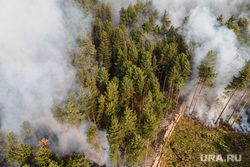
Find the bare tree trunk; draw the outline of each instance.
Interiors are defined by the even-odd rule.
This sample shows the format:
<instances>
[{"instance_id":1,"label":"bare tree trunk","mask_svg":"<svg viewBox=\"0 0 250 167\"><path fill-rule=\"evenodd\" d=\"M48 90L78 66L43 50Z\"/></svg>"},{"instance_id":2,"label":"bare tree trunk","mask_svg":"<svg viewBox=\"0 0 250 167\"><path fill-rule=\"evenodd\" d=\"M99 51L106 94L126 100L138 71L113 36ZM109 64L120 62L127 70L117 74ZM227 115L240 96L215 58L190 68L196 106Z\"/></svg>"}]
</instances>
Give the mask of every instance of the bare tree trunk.
<instances>
[{"instance_id":1,"label":"bare tree trunk","mask_svg":"<svg viewBox=\"0 0 250 167\"><path fill-rule=\"evenodd\" d=\"M97 144L98 149L101 160L102 164L103 162L103 160L102 155L100 149L99 144L97 140L97 136L95 135L94 134L95 140Z\"/></svg>"},{"instance_id":2,"label":"bare tree trunk","mask_svg":"<svg viewBox=\"0 0 250 167\"><path fill-rule=\"evenodd\" d=\"M131 99L131 104L132 110L133 112L133 93Z\"/></svg>"},{"instance_id":3,"label":"bare tree trunk","mask_svg":"<svg viewBox=\"0 0 250 167\"><path fill-rule=\"evenodd\" d=\"M174 87L175 77L174 77L171 88L172 88L171 92L171 96L170 99L172 99Z\"/></svg>"},{"instance_id":4,"label":"bare tree trunk","mask_svg":"<svg viewBox=\"0 0 250 167\"><path fill-rule=\"evenodd\" d=\"M172 81L171 82L169 90L168 99L170 99L170 95L171 91Z\"/></svg>"},{"instance_id":5,"label":"bare tree trunk","mask_svg":"<svg viewBox=\"0 0 250 167\"><path fill-rule=\"evenodd\" d=\"M2 145L0 145L0 148L4 151L6 151Z\"/></svg>"},{"instance_id":6,"label":"bare tree trunk","mask_svg":"<svg viewBox=\"0 0 250 167\"><path fill-rule=\"evenodd\" d=\"M176 107L177 107L179 99L179 97L181 93L181 89L180 88L179 93L177 99Z\"/></svg>"},{"instance_id":7,"label":"bare tree trunk","mask_svg":"<svg viewBox=\"0 0 250 167\"><path fill-rule=\"evenodd\" d=\"M164 80L163 89L163 94L164 92L166 82L167 74L167 69L166 71Z\"/></svg>"},{"instance_id":8,"label":"bare tree trunk","mask_svg":"<svg viewBox=\"0 0 250 167\"><path fill-rule=\"evenodd\" d=\"M218 121L224 112L229 103L237 90L236 88L228 101L226 105L220 114L218 118L215 123L216 125Z\"/></svg>"},{"instance_id":9,"label":"bare tree trunk","mask_svg":"<svg viewBox=\"0 0 250 167\"><path fill-rule=\"evenodd\" d=\"M160 74L160 82L161 84L162 75L162 71Z\"/></svg>"},{"instance_id":10,"label":"bare tree trunk","mask_svg":"<svg viewBox=\"0 0 250 167\"><path fill-rule=\"evenodd\" d=\"M96 125L95 115L93 109L92 112L94 123Z\"/></svg>"},{"instance_id":11,"label":"bare tree trunk","mask_svg":"<svg viewBox=\"0 0 250 167\"><path fill-rule=\"evenodd\" d=\"M120 162L119 155L119 151L117 146L117 166L119 167Z\"/></svg>"},{"instance_id":12,"label":"bare tree trunk","mask_svg":"<svg viewBox=\"0 0 250 167\"><path fill-rule=\"evenodd\" d=\"M139 125L140 123L142 114L141 107L141 98L139 101Z\"/></svg>"},{"instance_id":13,"label":"bare tree trunk","mask_svg":"<svg viewBox=\"0 0 250 167\"><path fill-rule=\"evenodd\" d=\"M148 151L149 139L146 141L146 149L145 162L145 167L147 166L147 155Z\"/></svg>"},{"instance_id":14,"label":"bare tree trunk","mask_svg":"<svg viewBox=\"0 0 250 167\"><path fill-rule=\"evenodd\" d=\"M88 113L87 115L89 123L91 123L91 121Z\"/></svg>"},{"instance_id":15,"label":"bare tree trunk","mask_svg":"<svg viewBox=\"0 0 250 167\"><path fill-rule=\"evenodd\" d=\"M124 166L126 166L126 147L125 145L124 152Z\"/></svg>"},{"instance_id":16,"label":"bare tree trunk","mask_svg":"<svg viewBox=\"0 0 250 167\"><path fill-rule=\"evenodd\" d=\"M230 119L231 119L233 115L236 111L241 102L246 94L248 90L247 88L245 92L243 95L237 105L233 112L229 118L228 121L228 123Z\"/></svg>"},{"instance_id":17,"label":"bare tree trunk","mask_svg":"<svg viewBox=\"0 0 250 167\"><path fill-rule=\"evenodd\" d=\"M199 98L202 90L204 86L206 81L204 81L201 88L197 98L193 109L191 115L193 113L197 104Z\"/></svg>"},{"instance_id":18,"label":"bare tree trunk","mask_svg":"<svg viewBox=\"0 0 250 167\"><path fill-rule=\"evenodd\" d=\"M241 90L237 90L236 93L236 94L231 103L229 107L229 110L231 108L238 95L238 94L240 91Z\"/></svg>"},{"instance_id":19,"label":"bare tree trunk","mask_svg":"<svg viewBox=\"0 0 250 167\"><path fill-rule=\"evenodd\" d=\"M157 144L157 132L155 135L155 147L158 147L156 146Z\"/></svg>"},{"instance_id":20,"label":"bare tree trunk","mask_svg":"<svg viewBox=\"0 0 250 167\"><path fill-rule=\"evenodd\" d=\"M238 118L243 110L245 106L248 102L250 100L250 96L247 100L238 114L236 118L231 125L231 128L235 122Z\"/></svg>"},{"instance_id":21,"label":"bare tree trunk","mask_svg":"<svg viewBox=\"0 0 250 167\"><path fill-rule=\"evenodd\" d=\"M201 79L199 79L199 81L194 94L190 105L189 107L189 111L190 111L193 101L195 97L197 91L200 84Z\"/></svg>"},{"instance_id":22,"label":"bare tree trunk","mask_svg":"<svg viewBox=\"0 0 250 167\"><path fill-rule=\"evenodd\" d=\"M76 124L75 123L75 128L77 135L77 136L79 140L80 143L80 139L78 131Z\"/></svg>"}]
</instances>

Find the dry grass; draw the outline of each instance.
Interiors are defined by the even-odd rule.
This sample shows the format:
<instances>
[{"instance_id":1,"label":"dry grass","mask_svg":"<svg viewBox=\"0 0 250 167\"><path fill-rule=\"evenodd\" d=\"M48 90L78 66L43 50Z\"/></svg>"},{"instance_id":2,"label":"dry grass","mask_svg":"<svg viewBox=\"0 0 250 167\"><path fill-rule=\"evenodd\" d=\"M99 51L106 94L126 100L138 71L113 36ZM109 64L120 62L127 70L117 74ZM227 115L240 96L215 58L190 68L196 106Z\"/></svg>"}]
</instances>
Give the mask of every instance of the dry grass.
<instances>
[{"instance_id":1,"label":"dry grass","mask_svg":"<svg viewBox=\"0 0 250 167\"><path fill-rule=\"evenodd\" d=\"M250 138L245 136L241 136L233 132L228 130L227 127L222 127L213 130L209 130L205 128L199 124L187 118L182 117L178 123L171 137L166 141L166 145L163 149L163 156L161 159L161 166L190 166L194 167L207 166L212 166L210 167L218 166L247 167L250 163ZM224 160L227 156L227 154L242 154L242 162L202 162L200 159L200 154L214 154L216 155L221 154ZM182 157L185 160L181 160Z\"/></svg>"}]
</instances>

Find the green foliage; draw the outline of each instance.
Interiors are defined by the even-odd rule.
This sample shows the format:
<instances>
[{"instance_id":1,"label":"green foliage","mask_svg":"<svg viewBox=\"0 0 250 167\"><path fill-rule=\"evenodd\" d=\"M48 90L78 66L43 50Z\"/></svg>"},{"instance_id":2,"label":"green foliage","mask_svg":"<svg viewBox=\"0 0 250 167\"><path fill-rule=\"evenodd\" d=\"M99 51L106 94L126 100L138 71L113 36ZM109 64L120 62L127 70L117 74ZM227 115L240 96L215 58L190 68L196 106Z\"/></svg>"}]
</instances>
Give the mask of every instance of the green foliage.
<instances>
[{"instance_id":1,"label":"green foliage","mask_svg":"<svg viewBox=\"0 0 250 167\"><path fill-rule=\"evenodd\" d=\"M212 80L217 77L218 74L215 71L215 54L211 51L209 51L206 56L202 60L200 66L197 67L199 75L199 77L201 80L201 82L205 82L206 86L211 87L213 87L214 86Z\"/></svg>"},{"instance_id":2,"label":"green foliage","mask_svg":"<svg viewBox=\"0 0 250 167\"><path fill-rule=\"evenodd\" d=\"M134 135L129 144L127 147L127 153L129 165L130 164L134 166L137 164L138 164L140 158L144 155L144 151L145 147L144 146L144 142L143 138L139 135L134 134Z\"/></svg>"},{"instance_id":3,"label":"green foliage","mask_svg":"<svg viewBox=\"0 0 250 167\"><path fill-rule=\"evenodd\" d=\"M48 167L60 167L57 162L53 161L50 162Z\"/></svg>"},{"instance_id":4,"label":"green foliage","mask_svg":"<svg viewBox=\"0 0 250 167\"><path fill-rule=\"evenodd\" d=\"M45 147L40 147L38 151L37 152L37 158L36 156L37 163L38 165L44 167L49 165L51 161L52 163L53 159L53 156L50 149Z\"/></svg>"},{"instance_id":5,"label":"green foliage","mask_svg":"<svg viewBox=\"0 0 250 167\"><path fill-rule=\"evenodd\" d=\"M77 154L76 156L76 153L73 159L71 157L68 163L68 167L89 167L91 166L90 163L91 165L90 161L86 160L81 154Z\"/></svg>"},{"instance_id":6,"label":"green foliage","mask_svg":"<svg viewBox=\"0 0 250 167\"><path fill-rule=\"evenodd\" d=\"M16 152L16 159L19 165L22 166L25 164L33 165L31 164L34 162L35 152L34 148L31 146L26 145L28 144L20 144L17 151Z\"/></svg>"},{"instance_id":7,"label":"green foliage","mask_svg":"<svg viewBox=\"0 0 250 167\"><path fill-rule=\"evenodd\" d=\"M82 121L84 117L85 116L81 113L80 112L77 106L76 106L71 102L69 101L66 105L66 110L65 108L66 115L64 117L65 122L66 122L71 125L78 126L79 126Z\"/></svg>"},{"instance_id":8,"label":"green foliage","mask_svg":"<svg viewBox=\"0 0 250 167\"><path fill-rule=\"evenodd\" d=\"M240 72L239 70L239 73L237 77L234 76L232 81L227 86L225 89L227 90L232 89L238 89L236 88L243 90L247 88L248 86L249 88L250 82L250 61L246 62L246 63L244 67Z\"/></svg>"},{"instance_id":9,"label":"green foliage","mask_svg":"<svg viewBox=\"0 0 250 167\"><path fill-rule=\"evenodd\" d=\"M89 145L89 148L93 149L97 151L99 146L98 147L97 136L98 138L97 134L97 130L98 130L96 125L91 125L89 130L87 132L87 141Z\"/></svg>"},{"instance_id":10,"label":"green foliage","mask_svg":"<svg viewBox=\"0 0 250 167\"><path fill-rule=\"evenodd\" d=\"M219 22L221 26L223 25L223 21L224 17L223 14L219 14L221 15L217 17L217 21Z\"/></svg>"},{"instance_id":11,"label":"green foliage","mask_svg":"<svg viewBox=\"0 0 250 167\"><path fill-rule=\"evenodd\" d=\"M16 160L16 155L17 157L16 151L18 148L18 140L16 135L12 132L8 133L6 137L7 137L7 153L6 158L7 156L7 161L10 163L14 163Z\"/></svg>"}]
</instances>

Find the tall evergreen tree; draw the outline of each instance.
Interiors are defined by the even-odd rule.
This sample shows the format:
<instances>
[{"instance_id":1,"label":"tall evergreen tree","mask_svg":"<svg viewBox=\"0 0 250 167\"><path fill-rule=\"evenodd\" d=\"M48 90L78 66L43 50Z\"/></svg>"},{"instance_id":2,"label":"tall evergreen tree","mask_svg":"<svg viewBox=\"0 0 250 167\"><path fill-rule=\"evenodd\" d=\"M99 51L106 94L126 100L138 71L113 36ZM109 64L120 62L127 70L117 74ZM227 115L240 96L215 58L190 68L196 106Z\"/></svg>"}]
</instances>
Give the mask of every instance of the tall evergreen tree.
<instances>
[{"instance_id":1,"label":"tall evergreen tree","mask_svg":"<svg viewBox=\"0 0 250 167\"><path fill-rule=\"evenodd\" d=\"M214 85L212 80L217 77L218 74L215 71L215 53L214 55L213 51L209 51L206 56L202 60L200 66L197 67L199 76L200 79L197 87L198 87L200 83L202 85L199 92L198 96L194 105L194 107L191 114L194 112L195 108L201 93L204 87L205 86L209 87L213 87ZM195 97L195 94L194 95Z\"/></svg>"},{"instance_id":2,"label":"tall evergreen tree","mask_svg":"<svg viewBox=\"0 0 250 167\"><path fill-rule=\"evenodd\" d=\"M89 147L99 152L100 157L103 164L103 162L102 154L101 153L99 144L98 139L98 135L97 130L98 130L96 125L91 125L89 130L87 132L87 141L89 145Z\"/></svg>"}]
</instances>

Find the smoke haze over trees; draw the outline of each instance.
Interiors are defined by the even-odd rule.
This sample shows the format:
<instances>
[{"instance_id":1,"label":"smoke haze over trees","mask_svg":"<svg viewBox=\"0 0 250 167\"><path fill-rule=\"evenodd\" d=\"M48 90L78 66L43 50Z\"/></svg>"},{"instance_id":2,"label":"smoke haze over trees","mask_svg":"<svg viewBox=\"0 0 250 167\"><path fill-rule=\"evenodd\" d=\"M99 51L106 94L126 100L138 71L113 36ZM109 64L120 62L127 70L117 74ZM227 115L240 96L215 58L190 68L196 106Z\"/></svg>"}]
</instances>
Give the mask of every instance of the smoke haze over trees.
<instances>
[{"instance_id":1,"label":"smoke haze over trees","mask_svg":"<svg viewBox=\"0 0 250 167\"><path fill-rule=\"evenodd\" d=\"M18 166L30 165L51 166L90 166L96 164L109 166L130 165L141 164L147 166L149 154L152 150L163 118L167 117L169 113L177 108L180 101L186 101L190 108L194 106L191 110L186 112L207 126L215 128L219 123L229 121L236 130L249 135L250 129L249 99L250 73L249 67L250 51L249 37L250 33L250 2L246 0L216 1L187 0L169 1L162 0L142 1L88 0L54 0L22 1L14 0L0 2L0 90L0 148L1 156L0 165L8 166L12 164Z\"/></svg>"}]
</instances>

